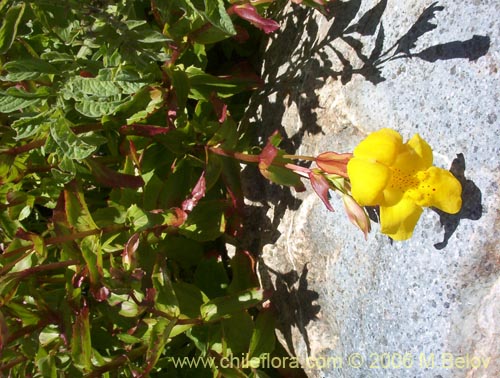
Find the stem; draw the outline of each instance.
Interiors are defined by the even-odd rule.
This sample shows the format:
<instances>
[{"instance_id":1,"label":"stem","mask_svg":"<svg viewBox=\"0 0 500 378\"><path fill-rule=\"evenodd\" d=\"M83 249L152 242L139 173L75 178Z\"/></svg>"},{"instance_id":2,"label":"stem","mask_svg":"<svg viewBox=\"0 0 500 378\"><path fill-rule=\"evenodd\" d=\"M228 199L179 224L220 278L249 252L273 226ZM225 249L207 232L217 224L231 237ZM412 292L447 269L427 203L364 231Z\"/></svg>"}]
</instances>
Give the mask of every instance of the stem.
<instances>
[{"instance_id":1,"label":"stem","mask_svg":"<svg viewBox=\"0 0 500 378\"><path fill-rule=\"evenodd\" d=\"M110 225L112 226L105 227L101 229L94 229L75 233L66 235L51 237L44 240L44 245L47 246L68 242L88 236L95 235L102 233L107 233L125 230L129 228L124 225ZM29 245L27 246L21 247L6 253L1 256L4 258L9 258L16 255L27 251L33 248L33 245Z\"/></svg>"},{"instance_id":2,"label":"stem","mask_svg":"<svg viewBox=\"0 0 500 378\"><path fill-rule=\"evenodd\" d=\"M312 171L308 168L304 167L294 164L288 163L283 165L284 167L293 171L303 176L304 177L309 177L309 173Z\"/></svg>"},{"instance_id":3,"label":"stem","mask_svg":"<svg viewBox=\"0 0 500 378\"><path fill-rule=\"evenodd\" d=\"M13 147L7 150L3 151L3 153L10 155L16 155L41 147L45 144L46 140L45 138L43 139L35 140L24 145L20 146Z\"/></svg>"},{"instance_id":4,"label":"stem","mask_svg":"<svg viewBox=\"0 0 500 378\"><path fill-rule=\"evenodd\" d=\"M3 365L0 365L0 371L3 371L8 370L12 367L16 365L24 362L27 361L27 357L21 356L20 356L7 363Z\"/></svg>"},{"instance_id":5,"label":"stem","mask_svg":"<svg viewBox=\"0 0 500 378\"><path fill-rule=\"evenodd\" d=\"M253 163L259 163L260 159L259 155L253 155L235 152L229 152L219 148L213 147L212 146L209 150L214 153L221 156L230 157L244 162Z\"/></svg>"},{"instance_id":6,"label":"stem","mask_svg":"<svg viewBox=\"0 0 500 378\"><path fill-rule=\"evenodd\" d=\"M315 161L316 159L314 157L302 155L297 155L285 154L284 153L283 158L288 159L296 160L311 161Z\"/></svg>"}]
</instances>

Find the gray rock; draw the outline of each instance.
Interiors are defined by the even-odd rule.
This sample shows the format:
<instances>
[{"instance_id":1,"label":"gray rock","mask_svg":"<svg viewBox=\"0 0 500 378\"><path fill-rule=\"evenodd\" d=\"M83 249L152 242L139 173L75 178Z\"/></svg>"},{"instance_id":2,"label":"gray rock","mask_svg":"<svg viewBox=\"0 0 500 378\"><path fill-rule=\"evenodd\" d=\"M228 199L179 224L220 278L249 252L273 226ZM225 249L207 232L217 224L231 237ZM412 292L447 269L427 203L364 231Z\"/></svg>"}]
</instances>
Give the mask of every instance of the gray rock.
<instances>
[{"instance_id":1,"label":"gray rock","mask_svg":"<svg viewBox=\"0 0 500 378\"><path fill-rule=\"evenodd\" d=\"M347 220L338 197L333 192L332 202L337 212L330 213L310 189L305 193L297 193L262 182L249 170L247 189L250 200L251 222L257 233L247 246L260 254L260 272L265 285L276 290L274 300L281 317L280 338L290 351L298 357L309 377L494 377L500 375L500 278L499 217L500 95L500 30L498 18L500 3L496 0L461 2L445 0L436 4L429 0L399 1L352 0L347 2L333 1L328 17L290 5L281 16L282 30L269 41L262 72L268 85L256 98L248 111L250 124L266 136L278 128L286 138L285 148L291 153L313 155L329 150L349 152L370 132L387 126L400 131L406 140L417 132L433 147L436 166L449 169L461 180L464 190L462 211L455 217L426 208L410 241L394 242L380 233L376 222L367 240Z\"/></svg>"}]
</instances>

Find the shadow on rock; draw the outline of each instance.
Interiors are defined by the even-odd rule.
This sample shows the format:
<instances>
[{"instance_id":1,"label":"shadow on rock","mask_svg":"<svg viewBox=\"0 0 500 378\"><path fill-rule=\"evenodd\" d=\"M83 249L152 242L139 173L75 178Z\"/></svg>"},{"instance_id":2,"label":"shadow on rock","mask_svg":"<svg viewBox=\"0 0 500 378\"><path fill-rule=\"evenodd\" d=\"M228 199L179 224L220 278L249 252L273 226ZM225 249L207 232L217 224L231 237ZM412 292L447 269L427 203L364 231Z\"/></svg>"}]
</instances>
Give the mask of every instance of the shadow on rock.
<instances>
[{"instance_id":1,"label":"shadow on rock","mask_svg":"<svg viewBox=\"0 0 500 378\"><path fill-rule=\"evenodd\" d=\"M275 34L267 47L262 68L265 85L262 91L255 94L247 113L250 117L260 109L259 121L253 122L251 128L258 129L259 135L265 140L277 128L285 138L284 147L291 153L297 151L305 134L317 135L323 133L318 123L316 110L319 106L319 99L316 91L324 86L327 79L338 79L345 85L356 75L361 75L368 81L376 85L386 80L383 74L383 67L387 62L398 59L412 59L419 58L429 62L435 62L439 60L460 59L476 60L487 53L490 47L490 37L475 35L468 40L447 42L427 47L420 51L415 51L419 38L437 28L437 24L433 22L444 7L435 2L426 8L411 27L399 37L392 46L386 46L386 36L383 17L387 7L387 0L383 0L361 15L362 0L352 0L343 2L335 1L327 4L325 15L326 19L332 21L328 30L320 30L313 10L300 6L292 6L292 12L277 17L282 25L282 32ZM286 111L293 105L297 108L299 130L286 130L282 125Z\"/></svg>"},{"instance_id":2,"label":"shadow on rock","mask_svg":"<svg viewBox=\"0 0 500 378\"><path fill-rule=\"evenodd\" d=\"M459 213L455 214L449 214L437 209L433 210L440 215L440 222L443 226L445 230L444 239L443 241L434 245L435 249L442 249L446 247L451 236L453 235L462 219L479 220L482 215L482 194L480 190L473 181L465 178L465 160L463 154L459 153L452 163L450 170L460 182L462 186L462 207Z\"/></svg>"},{"instance_id":3,"label":"shadow on rock","mask_svg":"<svg viewBox=\"0 0 500 378\"><path fill-rule=\"evenodd\" d=\"M376 85L386 80L383 73L384 64L397 59L422 59L428 62L453 59L464 59L475 60L486 54L490 47L490 37L475 35L464 41L454 41L442 43L415 51L421 37L438 27L434 20L444 7L434 3L425 8L407 32L403 31L394 44L387 46L386 33L383 17L387 7L387 0L381 0L369 10L360 15L363 0L332 1L327 5L326 20L331 23L327 30L320 30L317 19L311 9L293 5L291 12L275 17L282 25L282 32L274 34L265 52L262 67L264 85L261 91L255 93L246 112L246 119L239 126L258 145L262 145L273 132L278 130L285 139L281 146L290 154L296 153L306 135L319 136L324 133L318 122L317 110L320 106L318 90L324 87L327 80L340 80L345 86L356 74ZM245 194L253 204L248 207L246 223L248 238L242 244L257 257L265 245L274 243L281 237L278 228L287 210L297 210L302 202L295 197L290 189L270 184L255 169L249 168L243 172L243 183ZM261 273L268 288L277 290L275 304L283 315L281 327L290 351L294 351L291 330L295 326L299 329L310 351L306 325L314 319L320 308L311 303L318 298L318 294L307 288L307 266L300 275L297 271L279 272L277 267L261 265ZM461 180L464 190L464 207L458 215L450 215L437 211L446 230L443 242L436 244L436 248L444 248L457 227L461 219L478 219L481 215L481 193L473 182L465 179L463 174L465 167L463 156L459 156L452 167L452 172ZM288 109L295 107L296 120L286 119ZM370 213L372 220L379 219L375 208Z\"/></svg>"},{"instance_id":4,"label":"shadow on rock","mask_svg":"<svg viewBox=\"0 0 500 378\"><path fill-rule=\"evenodd\" d=\"M300 275L294 270L285 273L281 273L265 265L263 270L266 275L264 278L268 284L274 286L274 291L272 300L279 315L279 324L278 328L282 333L284 337L288 348L291 353L295 355L292 336L292 328L297 327L306 345L308 356L311 352L309 339L306 327L310 322L317 319L316 317L320 310L320 306L313 303L320 297L316 292L308 289L307 275L309 270L305 264ZM272 283L271 275L275 276L274 285Z\"/></svg>"}]
</instances>

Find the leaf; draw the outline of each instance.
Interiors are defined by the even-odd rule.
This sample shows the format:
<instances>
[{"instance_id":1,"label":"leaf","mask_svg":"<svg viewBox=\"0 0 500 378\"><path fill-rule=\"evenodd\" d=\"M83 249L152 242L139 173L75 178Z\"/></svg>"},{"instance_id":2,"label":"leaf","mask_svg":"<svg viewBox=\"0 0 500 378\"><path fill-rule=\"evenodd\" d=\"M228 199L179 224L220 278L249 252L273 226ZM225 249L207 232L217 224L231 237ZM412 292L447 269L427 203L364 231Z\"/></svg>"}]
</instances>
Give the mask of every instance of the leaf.
<instances>
[{"instance_id":1,"label":"leaf","mask_svg":"<svg viewBox=\"0 0 500 378\"><path fill-rule=\"evenodd\" d=\"M54 66L48 62L42 59L36 58L32 58L30 59L25 59L13 61L6 63L3 68L8 72L5 78L9 81L14 81L33 80L38 78L43 75L52 74L58 74L59 70Z\"/></svg>"},{"instance_id":2,"label":"leaf","mask_svg":"<svg viewBox=\"0 0 500 378\"><path fill-rule=\"evenodd\" d=\"M207 17L211 24L229 36L237 34L235 29L232 21L225 8L224 0L204 0L205 6L205 16Z\"/></svg>"},{"instance_id":3,"label":"leaf","mask_svg":"<svg viewBox=\"0 0 500 378\"><path fill-rule=\"evenodd\" d=\"M50 128L49 120L52 113L52 111L46 111L37 114L36 116L28 117L23 117L18 119L12 123L12 128L16 130L17 135L15 139L18 140L31 137L38 134L39 135L46 131Z\"/></svg>"},{"instance_id":4,"label":"leaf","mask_svg":"<svg viewBox=\"0 0 500 378\"><path fill-rule=\"evenodd\" d=\"M245 310L251 307L255 306L263 300L263 291L259 288L253 288L240 292L234 293L228 296L216 298L202 305L200 310L203 320L208 321L215 321L229 316L234 313Z\"/></svg>"},{"instance_id":5,"label":"leaf","mask_svg":"<svg viewBox=\"0 0 500 378\"><path fill-rule=\"evenodd\" d=\"M14 112L18 110L24 109L30 106L39 104L42 100L38 98L30 99L19 98L19 97L8 96L0 94L0 113L10 113Z\"/></svg>"},{"instance_id":6,"label":"leaf","mask_svg":"<svg viewBox=\"0 0 500 378\"><path fill-rule=\"evenodd\" d=\"M90 330L90 323L89 319L90 315L89 307L85 306L80 309L79 315L77 315L73 325L71 341L71 355L75 366L85 372L89 372L92 368L92 350Z\"/></svg>"},{"instance_id":7,"label":"leaf","mask_svg":"<svg viewBox=\"0 0 500 378\"><path fill-rule=\"evenodd\" d=\"M155 299L155 308L173 317L178 317L180 313L179 303L171 281L167 273L166 267L157 263L154 265L153 272L151 277L154 288L156 292Z\"/></svg>"},{"instance_id":8,"label":"leaf","mask_svg":"<svg viewBox=\"0 0 500 378\"><path fill-rule=\"evenodd\" d=\"M23 15L25 7L25 3L22 4L11 6L6 13L0 31L0 55L5 53L9 50L13 43L17 34L18 27Z\"/></svg>"},{"instance_id":9,"label":"leaf","mask_svg":"<svg viewBox=\"0 0 500 378\"><path fill-rule=\"evenodd\" d=\"M147 374L156 364L158 360L162 354L165 347L169 339L169 337L176 323L175 321L170 321L164 318L158 318L157 323L153 327L149 341L148 347L145 358L146 358L146 364L145 370L142 374Z\"/></svg>"},{"instance_id":10,"label":"leaf","mask_svg":"<svg viewBox=\"0 0 500 378\"><path fill-rule=\"evenodd\" d=\"M228 290L229 293L239 292L259 285L259 282L256 271L256 262L252 255L247 251L237 251L235 255L231 260L230 264L232 272L232 280Z\"/></svg>"},{"instance_id":11,"label":"leaf","mask_svg":"<svg viewBox=\"0 0 500 378\"><path fill-rule=\"evenodd\" d=\"M112 114L116 112L118 108L128 101L126 100L113 101L88 99L84 99L75 104L75 109L81 114L90 118L100 118L103 116Z\"/></svg>"},{"instance_id":12,"label":"leaf","mask_svg":"<svg viewBox=\"0 0 500 378\"><path fill-rule=\"evenodd\" d=\"M222 261L218 261L214 256L210 258L205 258L200 261L198 265L194 276L196 285L201 288L204 293L210 298L222 296L227 294L227 289L229 282L225 268Z\"/></svg>"},{"instance_id":13,"label":"leaf","mask_svg":"<svg viewBox=\"0 0 500 378\"><path fill-rule=\"evenodd\" d=\"M231 76L219 77L208 74L196 67L191 66L186 69L186 73L189 79L190 87L189 96L194 99L209 101L214 92L221 98L228 97L244 91L257 88L261 83L258 77L252 76L233 75Z\"/></svg>"},{"instance_id":14,"label":"leaf","mask_svg":"<svg viewBox=\"0 0 500 378\"><path fill-rule=\"evenodd\" d=\"M141 82L134 82L103 79L99 77L93 78L86 78L78 76L75 76L67 82L64 88L62 89L65 95L69 98L80 99L84 98L84 95L100 97L109 97L124 94L132 94L137 92L146 84Z\"/></svg>"},{"instance_id":15,"label":"leaf","mask_svg":"<svg viewBox=\"0 0 500 378\"><path fill-rule=\"evenodd\" d=\"M248 352L248 358L250 361L254 358L259 360L269 354L274 350L276 341L275 328L276 315L271 309L263 309L256 318L255 327L251 339Z\"/></svg>"},{"instance_id":16,"label":"leaf","mask_svg":"<svg viewBox=\"0 0 500 378\"><path fill-rule=\"evenodd\" d=\"M164 218L163 214L159 213L147 212L142 209L134 204L127 209L127 215L126 215L128 222L133 225L133 230L136 232L142 231L153 228L155 226L160 226L164 223Z\"/></svg>"},{"instance_id":17,"label":"leaf","mask_svg":"<svg viewBox=\"0 0 500 378\"><path fill-rule=\"evenodd\" d=\"M80 161L88 157L95 151L97 147L86 143L80 138L74 134L69 125L69 121L63 118L59 118L51 124L50 131L52 138L56 142L62 153L61 155L71 159Z\"/></svg>"},{"instance_id":18,"label":"leaf","mask_svg":"<svg viewBox=\"0 0 500 378\"><path fill-rule=\"evenodd\" d=\"M12 97L21 98L31 99L34 98L45 98L51 95L51 92L49 88L44 86L43 86L36 88L36 92L28 92L24 90L15 87L11 87L6 90L5 92L1 91L0 92L1 95L12 96Z\"/></svg>"},{"instance_id":19,"label":"leaf","mask_svg":"<svg viewBox=\"0 0 500 378\"><path fill-rule=\"evenodd\" d=\"M304 184L303 184L299 175L289 169L283 167L271 165L266 169L261 171L262 175L271 181L277 184L281 185L294 187L296 191L300 192L305 190Z\"/></svg>"},{"instance_id":20,"label":"leaf","mask_svg":"<svg viewBox=\"0 0 500 378\"><path fill-rule=\"evenodd\" d=\"M270 166L271 166L274 160L278 155L279 151L277 147L275 147L269 140L268 142L259 155L259 168L261 172L265 170Z\"/></svg>"},{"instance_id":21,"label":"leaf","mask_svg":"<svg viewBox=\"0 0 500 378\"><path fill-rule=\"evenodd\" d=\"M100 282L103 275L103 270L102 251L100 243L100 238L96 235L92 235L84 238L80 243L80 248L87 267L89 271L91 288L92 292L96 292L101 286Z\"/></svg>"},{"instance_id":22,"label":"leaf","mask_svg":"<svg viewBox=\"0 0 500 378\"><path fill-rule=\"evenodd\" d=\"M226 344L226 353L224 353L227 357L234 356L242 356L246 359L250 341L254 330L254 323L250 314L246 311L241 311L234 313L229 317L221 320L221 340L216 340L217 344L221 341Z\"/></svg>"},{"instance_id":23,"label":"leaf","mask_svg":"<svg viewBox=\"0 0 500 378\"><path fill-rule=\"evenodd\" d=\"M177 104L179 113L183 112L186 105L190 89L190 84L188 76L184 70L181 70L177 65L167 69L167 73L172 81L172 86L176 96Z\"/></svg>"},{"instance_id":24,"label":"leaf","mask_svg":"<svg viewBox=\"0 0 500 378\"><path fill-rule=\"evenodd\" d=\"M94 159L86 159L86 162L89 166L92 173L98 182L102 185L107 187L116 188L138 188L144 186L144 181L141 176L136 176L117 172L113 170L102 164Z\"/></svg>"},{"instance_id":25,"label":"leaf","mask_svg":"<svg viewBox=\"0 0 500 378\"><path fill-rule=\"evenodd\" d=\"M58 206L63 207L56 210L65 212L61 215L68 224L79 232L92 230L96 230L97 226L94 221L90 213L81 188L75 181L69 183L61 194L58 205ZM59 220L57 217L58 214L56 212L56 219ZM91 250L92 246L90 246Z\"/></svg>"},{"instance_id":26,"label":"leaf","mask_svg":"<svg viewBox=\"0 0 500 378\"><path fill-rule=\"evenodd\" d=\"M224 209L226 208L226 204L219 201L205 201L198 204L189 215L185 223L179 228L179 233L194 240L202 242L214 240L223 234L225 227Z\"/></svg>"},{"instance_id":27,"label":"leaf","mask_svg":"<svg viewBox=\"0 0 500 378\"><path fill-rule=\"evenodd\" d=\"M173 282L173 288L175 292L175 295L178 301L181 314L186 316L189 318L196 318L200 316L200 309L202 305L208 301L208 299L204 293L195 285L184 282Z\"/></svg>"}]
</instances>

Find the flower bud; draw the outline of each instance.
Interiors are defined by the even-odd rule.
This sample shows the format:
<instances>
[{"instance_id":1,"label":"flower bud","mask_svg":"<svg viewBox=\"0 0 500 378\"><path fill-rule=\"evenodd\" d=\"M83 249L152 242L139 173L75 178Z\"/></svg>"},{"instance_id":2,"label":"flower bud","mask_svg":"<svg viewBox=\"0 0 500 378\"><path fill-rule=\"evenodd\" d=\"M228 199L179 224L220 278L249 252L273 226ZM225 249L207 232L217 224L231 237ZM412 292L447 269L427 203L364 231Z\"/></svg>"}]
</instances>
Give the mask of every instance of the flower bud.
<instances>
[{"instance_id":1,"label":"flower bud","mask_svg":"<svg viewBox=\"0 0 500 378\"><path fill-rule=\"evenodd\" d=\"M371 229L371 224L369 219L365 211L351 196L344 194L343 197L343 202L346 213L348 216L349 220L363 232L365 236L365 239L367 239L367 235Z\"/></svg>"}]
</instances>

